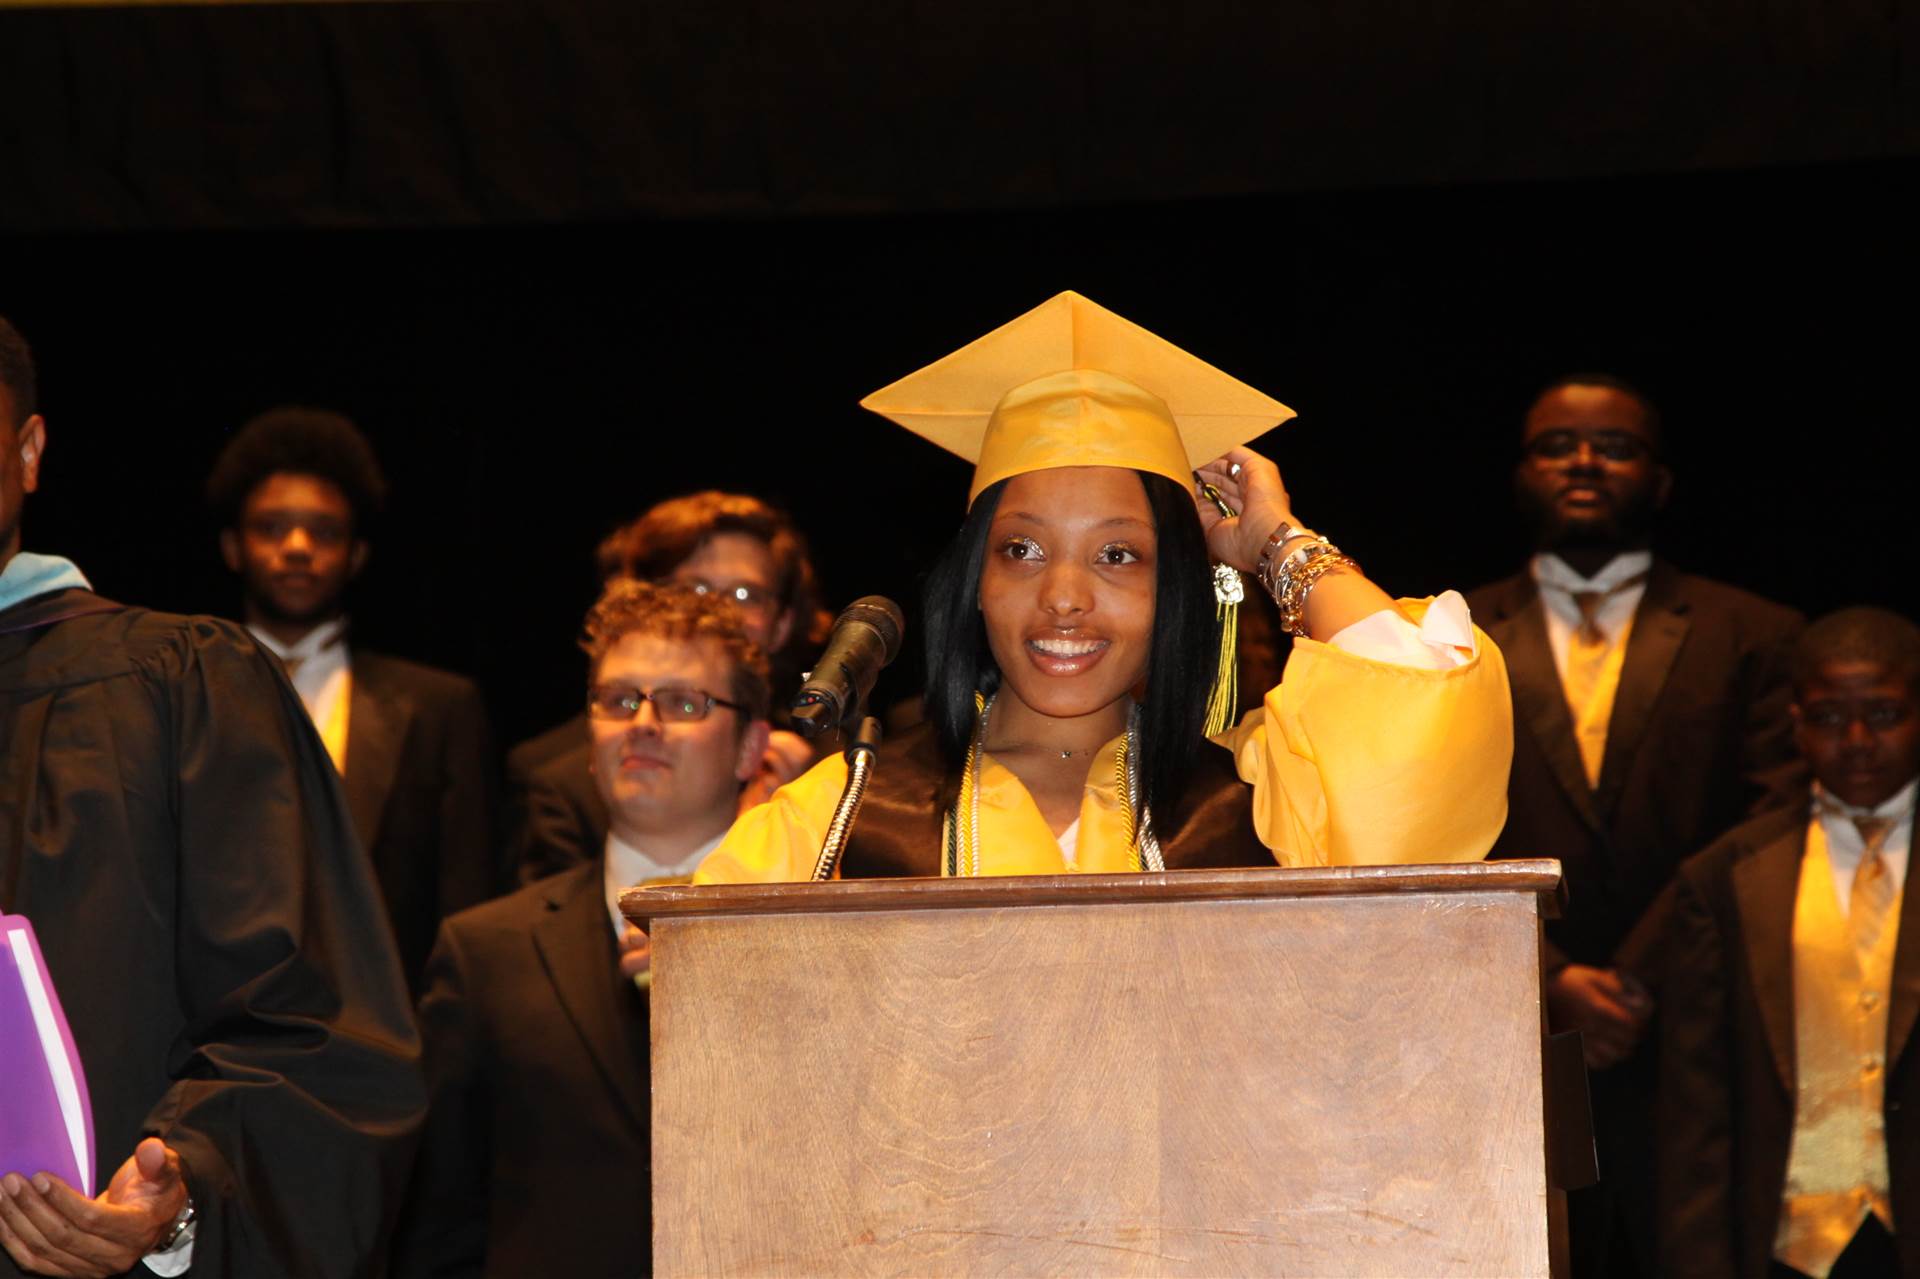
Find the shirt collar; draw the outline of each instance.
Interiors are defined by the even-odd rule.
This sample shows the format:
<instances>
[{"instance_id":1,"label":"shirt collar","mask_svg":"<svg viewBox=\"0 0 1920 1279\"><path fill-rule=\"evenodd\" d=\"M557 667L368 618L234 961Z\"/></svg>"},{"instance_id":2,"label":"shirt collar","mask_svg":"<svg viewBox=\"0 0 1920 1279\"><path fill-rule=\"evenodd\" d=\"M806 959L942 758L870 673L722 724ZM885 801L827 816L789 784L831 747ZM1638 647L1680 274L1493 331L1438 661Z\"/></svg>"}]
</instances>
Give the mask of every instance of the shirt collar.
<instances>
[{"instance_id":1,"label":"shirt collar","mask_svg":"<svg viewBox=\"0 0 1920 1279\"><path fill-rule=\"evenodd\" d=\"M1606 594L1616 591L1633 578L1649 571L1652 563L1652 553L1646 550L1624 552L1616 556L1591 578L1584 577L1553 552L1543 552L1534 556L1531 565L1532 576L1540 587L1570 594L1595 592Z\"/></svg>"},{"instance_id":2,"label":"shirt collar","mask_svg":"<svg viewBox=\"0 0 1920 1279\"><path fill-rule=\"evenodd\" d=\"M0 611L9 608L28 599L68 589L91 590L90 583L72 562L62 557L23 552L17 552L0 573Z\"/></svg>"},{"instance_id":3,"label":"shirt collar","mask_svg":"<svg viewBox=\"0 0 1920 1279\"><path fill-rule=\"evenodd\" d=\"M248 630L259 643L283 662L305 661L342 642L348 626L348 617L342 615L316 627L291 646L278 640L263 629L249 625Z\"/></svg>"},{"instance_id":4,"label":"shirt collar","mask_svg":"<svg viewBox=\"0 0 1920 1279\"><path fill-rule=\"evenodd\" d=\"M604 847L603 874L604 891L616 937L623 933L626 921L619 908L619 896L629 887L649 881L690 877L699 864L721 843L727 832L723 830L712 839L679 859L664 863L610 831Z\"/></svg>"},{"instance_id":5,"label":"shirt collar","mask_svg":"<svg viewBox=\"0 0 1920 1279\"><path fill-rule=\"evenodd\" d=\"M1858 818L1876 817L1892 819L1897 823L1910 817L1914 809L1916 798L1920 796L1920 778L1916 778L1880 805L1870 808L1852 806L1813 783L1816 813L1850 821Z\"/></svg>"}]
</instances>

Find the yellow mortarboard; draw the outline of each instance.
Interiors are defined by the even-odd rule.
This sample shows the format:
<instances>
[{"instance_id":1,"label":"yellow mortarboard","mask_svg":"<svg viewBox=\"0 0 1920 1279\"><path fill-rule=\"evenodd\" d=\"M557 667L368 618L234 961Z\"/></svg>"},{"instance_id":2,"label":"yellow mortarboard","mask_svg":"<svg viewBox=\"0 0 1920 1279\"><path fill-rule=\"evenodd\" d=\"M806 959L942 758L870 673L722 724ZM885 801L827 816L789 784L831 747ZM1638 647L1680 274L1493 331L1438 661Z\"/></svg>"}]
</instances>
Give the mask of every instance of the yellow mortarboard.
<instances>
[{"instance_id":1,"label":"yellow mortarboard","mask_svg":"<svg viewBox=\"0 0 1920 1279\"><path fill-rule=\"evenodd\" d=\"M1292 410L1172 344L1070 290L862 400L862 404L976 465L968 501L997 481L1030 471L1084 465L1120 466L1166 476L1190 489L1194 469L1295 415Z\"/></svg>"}]
</instances>

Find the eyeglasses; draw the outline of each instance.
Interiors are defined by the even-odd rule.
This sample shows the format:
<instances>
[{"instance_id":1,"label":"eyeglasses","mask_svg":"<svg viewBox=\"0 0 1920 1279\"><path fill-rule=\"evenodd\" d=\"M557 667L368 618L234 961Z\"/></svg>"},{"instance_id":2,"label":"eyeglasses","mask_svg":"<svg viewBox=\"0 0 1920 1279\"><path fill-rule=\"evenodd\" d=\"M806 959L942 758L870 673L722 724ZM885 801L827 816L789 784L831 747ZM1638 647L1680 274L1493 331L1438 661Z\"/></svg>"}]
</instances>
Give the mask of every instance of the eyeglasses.
<instances>
[{"instance_id":1,"label":"eyeglasses","mask_svg":"<svg viewBox=\"0 0 1920 1279\"><path fill-rule=\"evenodd\" d=\"M1543 461L1562 461L1574 456L1584 442L1596 456L1606 461L1622 463L1637 461L1650 455L1651 449L1645 441L1629 433L1613 431L1584 435L1568 430L1549 430L1530 440L1524 445L1524 452L1531 459Z\"/></svg>"},{"instance_id":2,"label":"eyeglasses","mask_svg":"<svg viewBox=\"0 0 1920 1279\"><path fill-rule=\"evenodd\" d=\"M636 717L643 702L652 702L658 720L664 723L689 723L703 721L715 705L744 712L746 708L740 704L714 696L701 689L677 686L664 686L648 691L628 685L607 684L593 686L588 694L587 709L589 718L612 721L629 721Z\"/></svg>"},{"instance_id":3,"label":"eyeglasses","mask_svg":"<svg viewBox=\"0 0 1920 1279\"><path fill-rule=\"evenodd\" d=\"M1857 720L1870 731L1883 731L1899 727L1912 714L1913 708L1909 703L1898 701L1875 701L1862 706L1837 705L1832 703L1815 703L1804 708L1800 723L1805 727L1827 732L1847 729Z\"/></svg>"},{"instance_id":4,"label":"eyeglasses","mask_svg":"<svg viewBox=\"0 0 1920 1279\"><path fill-rule=\"evenodd\" d=\"M774 595L770 589L749 583L738 583L727 585L711 583L701 579L691 579L683 583L699 595L718 598L749 612L764 614L773 612L778 605Z\"/></svg>"}]
</instances>

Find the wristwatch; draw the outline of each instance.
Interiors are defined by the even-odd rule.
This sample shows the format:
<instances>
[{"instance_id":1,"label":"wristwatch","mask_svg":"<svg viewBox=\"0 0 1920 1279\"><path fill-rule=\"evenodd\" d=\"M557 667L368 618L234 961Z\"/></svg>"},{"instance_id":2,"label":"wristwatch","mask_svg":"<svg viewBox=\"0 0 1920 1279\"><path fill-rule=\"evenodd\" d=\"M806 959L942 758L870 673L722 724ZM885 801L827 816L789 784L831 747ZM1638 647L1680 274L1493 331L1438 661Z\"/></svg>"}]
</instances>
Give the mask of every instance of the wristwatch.
<instances>
[{"instance_id":1,"label":"wristwatch","mask_svg":"<svg viewBox=\"0 0 1920 1279\"><path fill-rule=\"evenodd\" d=\"M161 1241L154 1251L160 1253L169 1252L179 1246L190 1230L196 1218L196 1210L190 1193L183 1206L176 1215L167 1234Z\"/></svg>"}]
</instances>

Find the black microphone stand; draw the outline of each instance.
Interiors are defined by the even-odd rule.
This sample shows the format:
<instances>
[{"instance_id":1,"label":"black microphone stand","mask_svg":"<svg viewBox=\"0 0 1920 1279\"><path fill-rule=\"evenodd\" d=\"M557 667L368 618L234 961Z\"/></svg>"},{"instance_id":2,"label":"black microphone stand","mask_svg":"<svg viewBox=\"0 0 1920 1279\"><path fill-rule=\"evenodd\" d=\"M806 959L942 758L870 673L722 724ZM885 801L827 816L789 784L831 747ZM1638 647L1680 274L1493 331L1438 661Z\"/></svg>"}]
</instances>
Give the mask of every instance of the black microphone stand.
<instances>
[{"instance_id":1,"label":"black microphone stand","mask_svg":"<svg viewBox=\"0 0 1920 1279\"><path fill-rule=\"evenodd\" d=\"M845 751L848 768L848 780L833 815L812 875L813 882L822 882L832 878L853 828L870 779L881 735L881 724L873 716L863 717L856 735Z\"/></svg>"}]
</instances>

